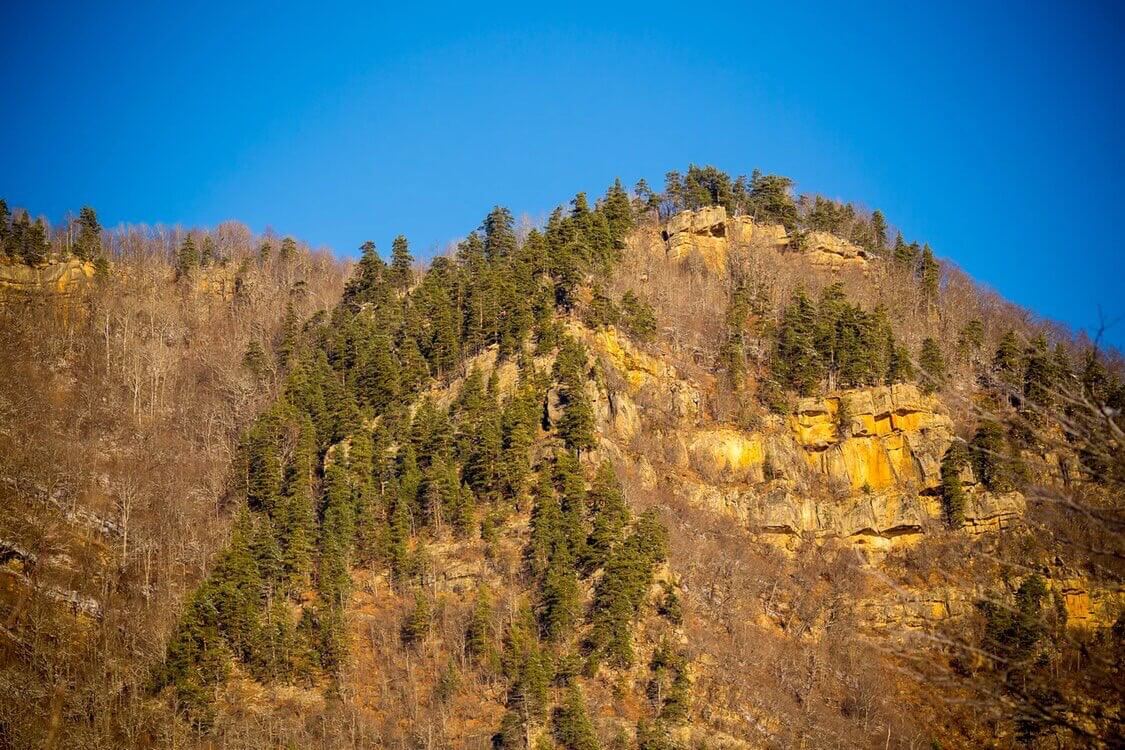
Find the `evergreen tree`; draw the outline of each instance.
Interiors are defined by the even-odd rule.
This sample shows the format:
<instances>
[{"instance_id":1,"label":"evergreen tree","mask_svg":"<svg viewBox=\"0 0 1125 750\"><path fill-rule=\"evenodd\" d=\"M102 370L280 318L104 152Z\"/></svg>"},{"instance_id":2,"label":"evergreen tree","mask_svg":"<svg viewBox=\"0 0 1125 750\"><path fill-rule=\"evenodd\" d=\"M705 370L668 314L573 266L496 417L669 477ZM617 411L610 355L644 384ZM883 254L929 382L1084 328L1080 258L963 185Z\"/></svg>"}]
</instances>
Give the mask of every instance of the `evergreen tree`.
<instances>
[{"instance_id":1,"label":"evergreen tree","mask_svg":"<svg viewBox=\"0 0 1125 750\"><path fill-rule=\"evenodd\" d=\"M607 221L611 238L616 248L623 248L626 237L633 226L633 209L627 193L622 186L619 177L606 193L603 205L603 212Z\"/></svg>"},{"instance_id":2,"label":"evergreen tree","mask_svg":"<svg viewBox=\"0 0 1125 750\"><path fill-rule=\"evenodd\" d=\"M998 345L993 358L991 370L991 386L1005 396L1014 405L1018 404L1022 392L1025 366L1023 359L1023 353L1014 332L1009 330L1002 338Z\"/></svg>"},{"instance_id":3,"label":"evergreen tree","mask_svg":"<svg viewBox=\"0 0 1125 750\"><path fill-rule=\"evenodd\" d=\"M773 370L780 383L804 395L811 395L822 376L823 369L816 345L816 309L803 291L798 290L786 307L776 335L775 356Z\"/></svg>"},{"instance_id":4,"label":"evergreen tree","mask_svg":"<svg viewBox=\"0 0 1125 750\"><path fill-rule=\"evenodd\" d=\"M297 251L297 246L295 240L291 237L285 237L282 241L279 252L279 259L284 263L289 263L296 257Z\"/></svg>"},{"instance_id":5,"label":"evergreen tree","mask_svg":"<svg viewBox=\"0 0 1125 750\"><path fill-rule=\"evenodd\" d=\"M361 244L361 257L345 287L344 301L355 304L372 300L386 270L386 265L379 256L375 243L369 240Z\"/></svg>"},{"instance_id":6,"label":"evergreen tree","mask_svg":"<svg viewBox=\"0 0 1125 750\"><path fill-rule=\"evenodd\" d=\"M868 249L876 253L880 252L886 247L887 237L887 225L884 216L880 210L876 209L872 214L870 222L871 228L871 243Z\"/></svg>"},{"instance_id":7,"label":"evergreen tree","mask_svg":"<svg viewBox=\"0 0 1125 750\"><path fill-rule=\"evenodd\" d=\"M0 255L11 258L15 255L13 249L10 245L10 240L12 231L11 226L11 212L5 200L0 199Z\"/></svg>"},{"instance_id":8,"label":"evergreen tree","mask_svg":"<svg viewBox=\"0 0 1125 750\"><path fill-rule=\"evenodd\" d=\"M891 384L911 381L914 377L914 372L909 353L903 345L898 344L889 332L886 347L888 353L886 383Z\"/></svg>"},{"instance_id":9,"label":"evergreen tree","mask_svg":"<svg viewBox=\"0 0 1125 750\"><path fill-rule=\"evenodd\" d=\"M24 264L31 266L37 266L47 261L49 246L49 239L46 225L40 217L32 223L26 211L12 223L12 242L18 249L18 254Z\"/></svg>"},{"instance_id":10,"label":"evergreen tree","mask_svg":"<svg viewBox=\"0 0 1125 750\"><path fill-rule=\"evenodd\" d=\"M1024 469L1016 448L1006 436L1002 427L996 421L986 420L982 422L969 445L970 458L978 481L988 489L995 492L1008 492L1019 488L1023 480Z\"/></svg>"},{"instance_id":11,"label":"evergreen tree","mask_svg":"<svg viewBox=\"0 0 1125 750\"><path fill-rule=\"evenodd\" d=\"M957 345L958 351L962 359L967 362L975 369L979 364L979 355L984 343L984 330L983 323L978 319L974 319L967 322L958 333Z\"/></svg>"},{"instance_id":12,"label":"evergreen tree","mask_svg":"<svg viewBox=\"0 0 1125 750\"><path fill-rule=\"evenodd\" d=\"M943 508L947 524L952 528L960 528L964 522L965 496L961 480L961 471L968 463L969 456L964 443L959 440L954 440L942 459L940 467L941 477L941 495Z\"/></svg>"},{"instance_id":13,"label":"evergreen tree","mask_svg":"<svg viewBox=\"0 0 1125 750\"><path fill-rule=\"evenodd\" d=\"M565 640L572 633L578 618L581 604L581 594L575 573L574 560L567 545L563 544L556 544L552 551L540 589L538 605L540 627L549 640L556 643Z\"/></svg>"},{"instance_id":14,"label":"evergreen tree","mask_svg":"<svg viewBox=\"0 0 1125 750\"><path fill-rule=\"evenodd\" d=\"M555 365L556 376L560 385L560 397L563 407L563 414L558 425L558 431L569 449L579 452L595 447L594 418L593 408L585 391L586 373L586 352L584 347L568 335L563 341Z\"/></svg>"},{"instance_id":15,"label":"evergreen tree","mask_svg":"<svg viewBox=\"0 0 1125 750\"><path fill-rule=\"evenodd\" d=\"M530 537L525 556L529 572L533 579L539 579L546 571L555 549L566 544L561 510L555 494L550 475L545 467L540 468L539 479L533 501L530 523Z\"/></svg>"},{"instance_id":16,"label":"evergreen tree","mask_svg":"<svg viewBox=\"0 0 1125 750\"><path fill-rule=\"evenodd\" d=\"M182 279L188 277L199 265L200 261L198 251L190 232L184 238L177 255L176 266L176 273L177 279Z\"/></svg>"},{"instance_id":17,"label":"evergreen tree","mask_svg":"<svg viewBox=\"0 0 1125 750\"><path fill-rule=\"evenodd\" d=\"M611 464L607 461L601 464L588 497L593 513L593 526L589 542L585 563L591 569L603 566L609 558L613 546L620 538L623 530L628 521L628 511L621 486Z\"/></svg>"},{"instance_id":18,"label":"evergreen tree","mask_svg":"<svg viewBox=\"0 0 1125 750\"><path fill-rule=\"evenodd\" d=\"M670 724L679 724L686 720L690 701L690 680L687 674L686 661L685 657L666 642L662 641L654 651L649 665L653 675L647 690L649 698L655 703L661 721Z\"/></svg>"},{"instance_id":19,"label":"evergreen tree","mask_svg":"<svg viewBox=\"0 0 1125 750\"><path fill-rule=\"evenodd\" d=\"M936 303L939 288L940 276L940 267L935 259L931 249L928 244L923 247L919 269L919 278L923 299L928 306Z\"/></svg>"},{"instance_id":20,"label":"evergreen tree","mask_svg":"<svg viewBox=\"0 0 1125 750\"><path fill-rule=\"evenodd\" d=\"M487 259L491 261L508 258L516 252L517 246L517 239L513 228L514 222L511 212L506 208L499 206L495 206L485 219L481 227L484 237L484 248Z\"/></svg>"},{"instance_id":21,"label":"evergreen tree","mask_svg":"<svg viewBox=\"0 0 1125 750\"><path fill-rule=\"evenodd\" d=\"M1040 334L1030 344L1026 350L1024 359L1025 365L1023 384L1023 397L1028 404L1041 410L1050 408L1053 404L1059 376L1057 364L1052 357L1045 335Z\"/></svg>"},{"instance_id":22,"label":"evergreen tree","mask_svg":"<svg viewBox=\"0 0 1125 750\"><path fill-rule=\"evenodd\" d=\"M393 240L390 268L388 270L389 279L392 286L404 294L409 290L413 280L413 272L412 268L413 258L409 251L407 240L404 236L400 235Z\"/></svg>"},{"instance_id":23,"label":"evergreen tree","mask_svg":"<svg viewBox=\"0 0 1125 750\"><path fill-rule=\"evenodd\" d=\"M465 639L466 651L471 661L476 665L483 668L493 668L496 656L493 640L492 610L491 597L487 588L483 586L478 591L472 614L466 632Z\"/></svg>"},{"instance_id":24,"label":"evergreen tree","mask_svg":"<svg viewBox=\"0 0 1125 750\"><path fill-rule=\"evenodd\" d=\"M568 687L563 705L556 709L553 719L555 737L565 750L599 750L600 746L591 721L588 714L584 697L577 684L573 684Z\"/></svg>"},{"instance_id":25,"label":"evergreen tree","mask_svg":"<svg viewBox=\"0 0 1125 750\"><path fill-rule=\"evenodd\" d=\"M639 614L650 587L655 566L666 558L667 533L651 511L647 511L640 518L629 536L613 553L595 589L591 617L589 645L593 659L607 657L615 665L626 666L632 663L633 653L630 625Z\"/></svg>"},{"instance_id":26,"label":"evergreen tree","mask_svg":"<svg viewBox=\"0 0 1125 750\"><path fill-rule=\"evenodd\" d=\"M217 261L215 243L213 239L210 235L204 235L200 255L200 263L201 267L207 267Z\"/></svg>"},{"instance_id":27,"label":"evergreen tree","mask_svg":"<svg viewBox=\"0 0 1125 750\"><path fill-rule=\"evenodd\" d=\"M401 628L401 636L404 643L409 646L418 646L427 638L431 624L432 614L432 609L429 599L421 591L415 594L414 607L407 616Z\"/></svg>"},{"instance_id":28,"label":"evergreen tree","mask_svg":"<svg viewBox=\"0 0 1125 750\"><path fill-rule=\"evenodd\" d=\"M101 228L94 209L89 206L84 206L81 210L77 220L78 232L74 244L74 255L82 261L92 261L102 254L101 239Z\"/></svg>"},{"instance_id":29,"label":"evergreen tree","mask_svg":"<svg viewBox=\"0 0 1125 750\"><path fill-rule=\"evenodd\" d=\"M676 745L672 740L668 727L663 721L650 721L641 719L637 726L637 750L676 750Z\"/></svg>"},{"instance_id":30,"label":"evergreen tree","mask_svg":"<svg viewBox=\"0 0 1125 750\"><path fill-rule=\"evenodd\" d=\"M755 169L751 177L749 197L747 207L748 213L757 221L783 224L789 232L796 228L798 219L796 206L790 193L793 183L789 178L777 175L764 175Z\"/></svg>"},{"instance_id":31,"label":"evergreen tree","mask_svg":"<svg viewBox=\"0 0 1125 750\"><path fill-rule=\"evenodd\" d=\"M632 290L627 290L623 295L620 303L621 321L626 331L638 341L651 341L657 329L657 323L654 311L651 305L636 296Z\"/></svg>"},{"instance_id":32,"label":"evergreen tree","mask_svg":"<svg viewBox=\"0 0 1125 750\"><path fill-rule=\"evenodd\" d=\"M944 387L946 380L945 362L939 345L935 339L928 337L923 340L919 359L919 363L922 373L922 390L927 393L931 393Z\"/></svg>"}]
</instances>

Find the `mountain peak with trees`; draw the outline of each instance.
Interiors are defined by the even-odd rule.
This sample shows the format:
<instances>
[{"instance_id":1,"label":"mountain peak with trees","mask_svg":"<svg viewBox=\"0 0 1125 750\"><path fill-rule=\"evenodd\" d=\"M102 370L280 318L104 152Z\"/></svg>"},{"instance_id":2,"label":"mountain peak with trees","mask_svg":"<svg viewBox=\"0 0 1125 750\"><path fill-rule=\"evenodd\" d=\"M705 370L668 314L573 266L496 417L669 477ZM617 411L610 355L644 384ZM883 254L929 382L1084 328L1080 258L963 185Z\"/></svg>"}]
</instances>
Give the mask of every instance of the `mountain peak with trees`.
<instances>
[{"instance_id":1,"label":"mountain peak with trees","mask_svg":"<svg viewBox=\"0 0 1125 750\"><path fill-rule=\"evenodd\" d=\"M662 190L615 180L600 197L577 192L537 227L518 228L511 209L496 205L448 252L420 263L401 234L386 252L364 241L354 263L232 222L213 228L104 228L91 207L56 226L0 202L0 266L40 273L18 299L0 289L0 335L9 356L0 369L0 465L3 655L0 710L0 736L14 747L393 747L546 748L1116 746L1121 724L1123 386L1120 355L1000 299L919 241L908 241L883 212L796 190L788 177L693 166L666 174ZM69 262L94 270L65 306L40 282L42 269Z\"/></svg>"}]
</instances>

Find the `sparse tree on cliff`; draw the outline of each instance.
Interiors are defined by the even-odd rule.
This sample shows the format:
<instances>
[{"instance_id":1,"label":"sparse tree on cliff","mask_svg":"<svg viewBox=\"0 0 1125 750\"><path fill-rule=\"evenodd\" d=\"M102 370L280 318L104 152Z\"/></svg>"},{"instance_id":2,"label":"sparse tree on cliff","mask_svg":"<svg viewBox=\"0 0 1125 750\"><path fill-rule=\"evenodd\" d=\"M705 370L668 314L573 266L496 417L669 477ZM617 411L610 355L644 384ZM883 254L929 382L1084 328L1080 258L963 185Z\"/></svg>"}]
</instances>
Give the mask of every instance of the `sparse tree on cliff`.
<instances>
[{"instance_id":1,"label":"sparse tree on cliff","mask_svg":"<svg viewBox=\"0 0 1125 750\"><path fill-rule=\"evenodd\" d=\"M190 233L185 236L177 255L176 266L176 273L177 279L182 279L190 275L199 265L200 260L198 251Z\"/></svg>"},{"instance_id":2,"label":"sparse tree on cliff","mask_svg":"<svg viewBox=\"0 0 1125 750\"><path fill-rule=\"evenodd\" d=\"M922 390L927 393L932 393L944 387L946 379L946 371L944 358L940 346L935 339L928 337L923 340L919 360L919 364L921 371Z\"/></svg>"},{"instance_id":3,"label":"sparse tree on cliff","mask_svg":"<svg viewBox=\"0 0 1125 750\"><path fill-rule=\"evenodd\" d=\"M86 206L81 209L77 222L78 233L74 243L74 255L83 261L92 261L102 254L101 239L101 227L93 208Z\"/></svg>"}]
</instances>

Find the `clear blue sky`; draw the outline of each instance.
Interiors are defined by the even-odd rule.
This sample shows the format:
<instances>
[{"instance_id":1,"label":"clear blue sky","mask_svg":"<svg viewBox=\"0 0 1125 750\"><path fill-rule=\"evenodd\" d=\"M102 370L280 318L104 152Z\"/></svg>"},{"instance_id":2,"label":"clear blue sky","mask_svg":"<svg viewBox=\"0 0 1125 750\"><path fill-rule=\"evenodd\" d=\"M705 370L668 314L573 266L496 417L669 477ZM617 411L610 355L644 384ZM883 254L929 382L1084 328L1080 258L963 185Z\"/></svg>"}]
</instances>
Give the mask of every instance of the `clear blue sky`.
<instances>
[{"instance_id":1,"label":"clear blue sky","mask_svg":"<svg viewBox=\"0 0 1125 750\"><path fill-rule=\"evenodd\" d=\"M406 233L419 256L469 231L496 202L538 217L580 189L600 193L615 176L659 184L665 170L710 162L735 174L757 167L795 177L801 189L882 208L891 221L1018 303L1076 326L1096 326L1099 304L1108 317L1125 315L1120 208L1125 180L1123 14L1120 3L887 3L848 8L842 3L581 5L577 3L405 8L414 3L315 3L127 4L100 10L92 3L36 2L6 6L0 77L5 104L0 122L0 197L53 218L91 203L108 226L123 222L212 224L231 217L351 254L368 237L386 251L394 234ZM1124 321L1109 336L1119 347L1125 340Z\"/></svg>"}]
</instances>

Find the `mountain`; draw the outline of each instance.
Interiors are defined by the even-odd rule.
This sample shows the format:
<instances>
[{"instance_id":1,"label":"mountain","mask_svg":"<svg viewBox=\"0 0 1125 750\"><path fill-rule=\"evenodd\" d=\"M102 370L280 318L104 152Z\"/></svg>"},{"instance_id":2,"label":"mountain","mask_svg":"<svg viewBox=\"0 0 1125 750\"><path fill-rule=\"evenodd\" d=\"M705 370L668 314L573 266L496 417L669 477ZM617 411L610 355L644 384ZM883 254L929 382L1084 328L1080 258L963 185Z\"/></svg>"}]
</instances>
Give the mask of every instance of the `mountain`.
<instances>
[{"instance_id":1,"label":"mountain","mask_svg":"<svg viewBox=\"0 0 1125 750\"><path fill-rule=\"evenodd\" d=\"M236 223L209 230L101 228L92 209L56 229L3 209L0 276L0 499L2 653L0 735L10 747L352 747L657 748L1118 746L1122 741L1123 368L1118 355L1005 302L891 227L881 213L793 191L789 179L756 172L748 179L693 166L659 191L615 185L593 204L581 193L539 227L522 227L500 206L448 254L418 264L401 236L385 262L371 242L351 268L290 238L258 237Z\"/></svg>"}]
</instances>

